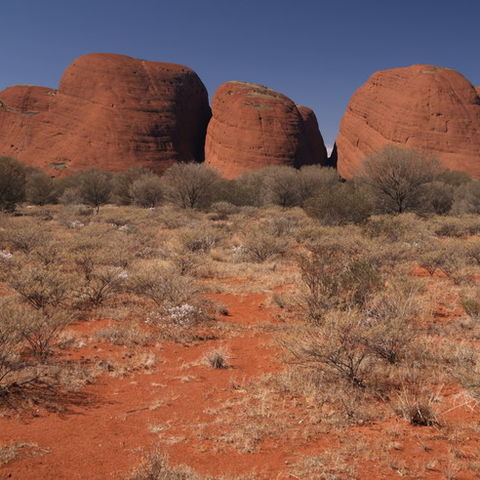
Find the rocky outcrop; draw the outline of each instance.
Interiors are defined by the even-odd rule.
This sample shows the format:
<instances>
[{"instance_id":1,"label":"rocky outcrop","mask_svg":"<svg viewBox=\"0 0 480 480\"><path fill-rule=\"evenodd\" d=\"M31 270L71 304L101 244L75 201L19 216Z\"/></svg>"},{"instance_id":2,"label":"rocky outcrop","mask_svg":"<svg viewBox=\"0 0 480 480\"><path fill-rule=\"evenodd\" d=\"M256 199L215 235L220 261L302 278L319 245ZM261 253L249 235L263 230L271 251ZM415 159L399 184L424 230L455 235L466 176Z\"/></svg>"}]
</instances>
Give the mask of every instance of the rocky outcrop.
<instances>
[{"instance_id":1,"label":"rocky outcrop","mask_svg":"<svg viewBox=\"0 0 480 480\"><path fill-rule=\"evenodd\" d=\"M319 129L317 118L313 110L305 106L297 105L297 108L302 118L304 126L304 130L306 149L305 164L316 164L327 165L328 159L327 150L323 138Z\"/></svg>"},{"instance_id":2,"label":"rocky outcrop","mask_svg":"<svg viewBox=\"0 0 480 480\"><path fill-rule=\"evenodd\" d=\"M12 156L30 165L40 167L51 174L70 173L93 166L104 170L117 171L137 166L146 166L160 173L176 161L203 161L203 148L206 129L210 116L207 91L198 76L189 68L174 64L138 60L126 56L110 54L89 54L76 59L66 70L58 90L28 86L19 86L8 88L0 93L0 155Z\"/></svg>"},{"instance_id":3,"label":"rocky outcrop","mask_svg":"<svg viewBox=\"0 0 480 480\"><path fill-rule=\"evenodd\" d=\"M208 127L205 148L206 164L216 169L226 178L234 178L246 172L268 166L283 165L298 167L309 164L326 162L326 152L313 112L309 113L305 108L303 117L296 105L286 96L264 86L243 82L231 81L220 86L214 96L212 108L212 118Z\"/></svg>"},{"instance_id":4,"label":"rocky outcrop","mask_svg":"<svg viewBox=\"0 0 480 480\"><path fill-rule=\"evenodd\" d=\"M476 177L480 177L480 100L478 92L464 76L454 70L426 65L416 65L408 67L381 71L371 76L367 82L355 92L342 119L337 140L338 170L343 177L352 177L358 170L365 156L390 144L423 150L438 156L447 168L464 171Z\"/></svg>"}]
</instances>

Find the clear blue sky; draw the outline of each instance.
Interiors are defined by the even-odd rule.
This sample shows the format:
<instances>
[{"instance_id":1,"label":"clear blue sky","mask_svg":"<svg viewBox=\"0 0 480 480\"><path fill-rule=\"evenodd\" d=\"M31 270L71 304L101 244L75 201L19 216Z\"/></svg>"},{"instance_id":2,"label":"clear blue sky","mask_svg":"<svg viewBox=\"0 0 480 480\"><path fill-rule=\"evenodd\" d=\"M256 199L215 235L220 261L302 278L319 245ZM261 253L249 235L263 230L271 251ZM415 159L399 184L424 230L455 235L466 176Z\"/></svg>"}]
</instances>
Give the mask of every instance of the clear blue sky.
<instances>
[{"instance_id":1,"label":"clear blue sky","mask_svg":"<svg viewBox=\"0 0 480 480\"><path fill-rule=\"evenodd\" d=\"M264 84L289 96L296 102L314 108L327 144L333 143L341 116L353 91L367 79L374 71L417 63L425 63L451 67L460 71L476 85L480 85L480 1L470 0L447 1L443 0L256 0L75 0L0 0L2 14L0 32L0 90L12 84L31 84L56 87L64 69L75 57L92 52L113 52L156 61L166 61L188 65L200 75L211 95L221 83L231 80L242 80Z\"/></svg>"}]
</instances>

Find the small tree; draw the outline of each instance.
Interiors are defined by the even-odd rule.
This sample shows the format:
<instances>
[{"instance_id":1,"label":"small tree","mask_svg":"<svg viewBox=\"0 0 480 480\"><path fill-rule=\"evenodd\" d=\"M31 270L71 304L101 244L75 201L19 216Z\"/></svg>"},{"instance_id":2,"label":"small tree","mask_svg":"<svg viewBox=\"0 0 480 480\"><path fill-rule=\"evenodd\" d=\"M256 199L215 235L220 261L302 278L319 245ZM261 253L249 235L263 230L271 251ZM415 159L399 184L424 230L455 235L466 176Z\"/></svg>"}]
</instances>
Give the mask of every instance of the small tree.
<instances>
[{"instance_id":1,"label":"small tree","mask_svg":"<svg viewBox=\"0 0 480 480\"><path fill-rule=\"evenodd\" d=\"M299 172L300 186L300 195L302 203L311 198L323 193L327 189L338 187L340 184L340 178L336 170L332 168L315 165L309 165L301 168Z\"/></svg>"},{"instance_id":2,"label":"small tree","mask_svg":"<svg viewBox=\"0 0 480 480\"><path fill-rule=\"evenodd\" d=\"M54 203L56 202L57 198L55 185L53 179L44 173L39 171L33 171L27 176L26 187L26 200L30 203L38 205L42 205Z\"/></svg>"},{"instance_id":3,"label":"small tree","mask_svg":"<svg viewBox=\"0 0 480 480\"><path fill-rule=\"evenodd\" d=\"M466 213L471 214L476 214L480 213L480 180L473 180L458 187L455 193L455 198L451 213L458 214L462 214Z\"/></svg>"},{"instance_id":4,"label":"small tree","mask_svg":"<svg viewBox=\"0 0 480 480\"><path fill-rule=\"evenodd\" d=\"M21 163L14 159L9 157L0 157L0 211L13 211L15 208L17 203L22 202L25 198L26 174L25 168Z\"/></svg>"},{"instance_id":5,"label":"small tree","mask_svg":"<svg viewBox=\"0 0 480 480\"><path fill-rule=\"evenodd\" d=\"M96 208L97 213L98 213L100 206L105 204L109 201L111 190L111 175L105 172L101 172L96 169L91 169L84 172L80 175L80 183L79 190L84 202Z\"/></svg>"},{"instance_id":6,"label":"small tree","mask_svg":"<svg viewBox=\"0 0 480 480\"><path fill-rule=\"evenodd\" d=\"M166 197L173 203L183 208L199 208L208 207L215 198L216 188L220 180L217 172L202 164L188 163L177 163L168 169L164 174L162 178L162 182L165 187Z\"/></svg>"},{"instance_id":7,"label":"small tree","mask_svg":"<svg viewBox=\"0 0 480 480\"><path fill-rule=\"evenodd\" d=\"M388 146L383 149L365 158L360 175L361 180L370 186L387 211L401 213L417 204L422 186L432 181L441 170L441 165L437 159L424 153L409 149L404 149L394 146Z\"/></svg>"},{"instance_id":8,"label":"small tree","mask_svg":"<svg viewBox=\"0 0 480 480\"><path fill-rule=\"evenodd\" d=\"M299 205L302 199L301 194L301 182L298 170L291 167L283 166L279 167L270 167L264 170L266 175L264 185L265 202L268 204L273 204L285 207L291 207Z\"/></svg>"},{"instance_id":9,"label":"small tree","mask_svg":"<svg viewBox=\"0 0 480 480\"><path fill-rule=\"evenodd\" d=\"M370 216L373 210L373 202L371 194L366 187L350 181L343 184L339 183L331 185L318 186L316 190L316 197L308 198L304 203L304 208L308 215L321 221L322 223L332 225L339 225L349 223L362 223Z\"/></svg>"},{"instance_id":10,"label":"small tree","mask_svg":"<svg viewBox=\"0 0 480 480\"><path fill-rule=\"evenodd\" d=\"M126 205L130 204L134 201L131 194L131 188L133 183L143 175L149 173L148 169L135 167L115 174L112 179L112 200L119 205Z\"/></svg>"},{"instance_id":11,"label":"small tree","mask_svg":"<svg viewBox=\"0 0 480 480\"><path fill-rule=\"evenodd\" d=\"M450 210L454 201L454 187L439 181L435 181L423 185L420 195L420 211L430 212L441 215L447 214Z\"/></svg>"},{"instance_id":12,"label":"small tree","mask_svg":"<svg viewBox=\"0 0 480 480\"><path fill-rule=\"evenodd\" d=\"M161 180L159 176L152 173L145 173L133 182L130 188L130 195L134 203L146 208L152 208L158 205L162 200L164 195L163 192L164 188Z\"/></svg>"}]
</instances>

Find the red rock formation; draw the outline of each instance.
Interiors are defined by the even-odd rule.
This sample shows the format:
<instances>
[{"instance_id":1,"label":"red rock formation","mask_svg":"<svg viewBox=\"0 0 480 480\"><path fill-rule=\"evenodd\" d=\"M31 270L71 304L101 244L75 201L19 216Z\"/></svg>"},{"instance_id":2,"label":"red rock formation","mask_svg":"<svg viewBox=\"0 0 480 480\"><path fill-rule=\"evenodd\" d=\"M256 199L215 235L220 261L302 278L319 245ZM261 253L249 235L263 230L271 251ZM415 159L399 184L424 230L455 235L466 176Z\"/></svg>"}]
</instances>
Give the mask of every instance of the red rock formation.
<instances>
[{"instance_id":1,"label":"red rock formation","mask_svg":"<svg viewBox=\"0 0 480 480\"><path fill-rule=\"evenodd\" d=\"M323 138L319 129L317 119L315 113L309 108L305 106L297 105L297 108L303 120L307 154L305 160L306 164L317 164L326 165L328 161L327 157L328 157Z\"/></svg>"},{"instance_id":2,"label":"red rock formation","mask_svg":"<svg viewBox=\"0 0 480 480\"><path fill-rule=\"evenodd\" d=\"M326 160L326 152L320 134L314 133L316 118L305 111L306 117L305 123L295 104L287 97L264 86L243 82L232 81L221 85L217 90L213 99L212 118L208 126L205 148L206 164L216 169L226 178L234 178L248 171L274 165L285 165L299 167L306 164L321 163ZM318 152L318 158L311 157Z\"/></svg>"},{"instance_id":3,"label":"red rock formation","mask_svg":"<svg viewBox=\"0 0 480 480\"><path fill-rule=\"evenodd\" d=\"M460 73L450 69L424 65L415 65L410 67L381 71L376 73L361 87L354 93L341 122L339 135L337 141L339 174L347 178L353 176L358 170L365 156L390 144L423 150L438 155L447 168L463 171L480 178L480 99L476 90Z\"/></svg>"},{"instance_id":4,"label":"red rock formation","mask_svg":"<svg viewBox=\"0 0 480 480\"><path fill-rule=\"evenodd\" d=\"M112 54L89 54L76 59L67 69L57 90L39 87L19 86L8 88L0 93L0 155L12 156L30 165L37 166L53 174L70 173L94 166L104 170L119 171L135 166L146 166L160 172L176 161L202 161L204 138L210 114L206 89L196 74L187 67L168 63L150 62Z\"/></svg>"}]
</instances>

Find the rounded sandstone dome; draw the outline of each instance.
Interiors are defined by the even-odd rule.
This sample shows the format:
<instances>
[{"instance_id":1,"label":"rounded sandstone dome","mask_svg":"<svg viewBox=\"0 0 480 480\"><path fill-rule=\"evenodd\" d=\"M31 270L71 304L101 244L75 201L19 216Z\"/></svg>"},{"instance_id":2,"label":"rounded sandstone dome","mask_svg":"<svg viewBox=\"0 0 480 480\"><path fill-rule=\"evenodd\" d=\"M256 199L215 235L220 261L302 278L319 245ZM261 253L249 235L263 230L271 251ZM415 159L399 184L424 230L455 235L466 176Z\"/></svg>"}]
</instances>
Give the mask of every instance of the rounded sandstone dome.
<instances>
[{"instance_id":1,"label":"rounded sandstone dome","mask_svg":"<svg viewBox=\"0 0 480 480\"><path fill-rule=\"evenodd\" d=\"M206 129L210 116L207 91L196 73L187 67L168 63L146 61L115 54L90 54L77 58L66 70L57 91L38 87L14 87L17 93L13 96L9 88L0 93L0 100L4 106L0 111L0 155L11 155L28 164L40 167L54 174L63 174L93 167L114 171L143 166L161 172L177 161L202 161ZM37 113L29 115L17 111L17 106Z\"/></svg>"},{"instance_id":2,"label":"rounded sandstone dome","mask_svg":"<svg viewBox=\"0 0 480 480\"><path fill-rule=\"evenodd\" d=\"M245 82L232 81L222 84L215 93L212 108L212 117L207 130L205 154L207 164L216 169L226 178L234 178L246 172L268 166L283 165L298 167L307 164L320 163L325 160L326 156L318 145L318 140L321 136L310 117L307 127L302 116L294 102L284 95L264 86ZM314 159L313 155L319 150L319 157ZM311 138L311 146L307 139Z\"/></svg>"},{"instance_id":3,"label":"rounded sandstone dome","mask_svg":"<svg viewBox=\"0 0 480 480\"><path fill-rule=\"evenodd\" d=\"M414 65L409 67L380 71L371 76L368 81L355 92L342 119L337 140L338 166L339 172L344 178L352 177L358 170L365 156L380 149L389 144L422 150L438 156L447 168L463 171L480 178L480 99L477 91L463 75L451 69L425 65Z\"/></svg>"}]
</instances>

